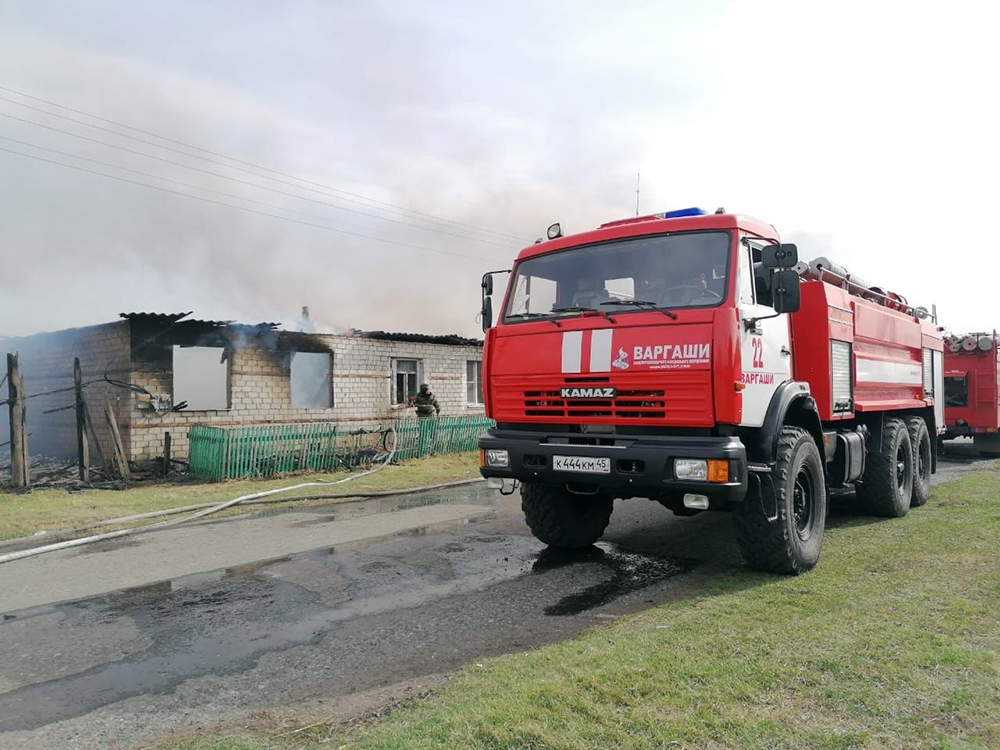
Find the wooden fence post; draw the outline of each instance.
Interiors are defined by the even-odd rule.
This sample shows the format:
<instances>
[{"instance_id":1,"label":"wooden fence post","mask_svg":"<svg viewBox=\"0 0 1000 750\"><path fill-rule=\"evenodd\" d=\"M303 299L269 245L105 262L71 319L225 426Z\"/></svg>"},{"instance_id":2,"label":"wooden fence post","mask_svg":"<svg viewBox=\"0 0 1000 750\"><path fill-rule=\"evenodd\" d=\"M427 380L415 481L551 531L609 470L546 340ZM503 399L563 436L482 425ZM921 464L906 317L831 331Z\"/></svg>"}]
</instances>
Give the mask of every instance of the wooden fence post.
<instances>
[{"instance_id":1,"label":"wooden fence post","mask_svg":"<svg viewBox=\"0 0 1000 750\"><path fill-rule=\"evenodd\" d=\"M130 479L130 472L128 462L119 430L116 415L111 401L109 397L106 407L106 416L112 439L113 454L114 458L117 463L117 469L124 482L127 484Z\"/></svg>"},{"instance_id":2,"label":"wooden fence post","mask_svg":"<svg viewBox=\"0 0 1000 750\"><path fill-rule=\"evenodd\" d=\"M30 488L30 467L27 444L25 388L18 364L18 354L7 353L8 400L9 414L11 461L11 483L13 488Z\"/></svg>"},{"instance_id":3,"label":"wooden fence post","mask_svg":"<svg viewBox=\"0 0 1000 750\"><path fill-rule=\"evenodd\" d=\"M171 469L171 433L167 430L164 434L163 462L163 466L162 468L164 477L168 477Z\"/></svg>"},{"instance_id":4,"label":"wooden fence post","mask_svg":"<svg viewBox=\"0 0 1000 750\"><path fill-rule=\"evenodd\" d=\"M86 415L83 397L82 371L78 356L74 361L74 368L73 372L74 378L75 402L79 477L81 481L89 482L89 447L86 434Z\"/></svg>"}]
</instances>

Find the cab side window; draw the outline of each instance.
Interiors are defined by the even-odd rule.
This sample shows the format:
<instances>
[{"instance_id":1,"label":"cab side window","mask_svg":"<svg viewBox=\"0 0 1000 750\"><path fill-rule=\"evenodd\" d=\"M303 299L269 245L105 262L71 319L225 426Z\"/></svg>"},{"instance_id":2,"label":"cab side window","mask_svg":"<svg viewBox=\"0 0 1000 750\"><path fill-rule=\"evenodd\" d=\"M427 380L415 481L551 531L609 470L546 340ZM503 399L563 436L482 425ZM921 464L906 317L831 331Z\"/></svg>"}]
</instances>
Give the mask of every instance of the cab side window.
<instances>
[{"instance_id":1,"label":"cab side window","mask_svg":"<svg viewBox=\"0 0 1000 750\"><path fill-rule=\"evenodd\" d=\"M752 264L754 285L757 304L766 306L773 307L773 296L771 286L771 272L762 264L762 248L758 245L750 244L750 255Z\"/></svg>"},{"instance_id":2,"label":"cab side window","mask_svg":"<svg viewBox=\"0 0 1000 750\"><path fill-rule=\"evenodd\" d=\"M754 305L754 280L751 263L751 252L750 248L745 246L740 248L739 257L738 280L739 302L746 305Z\"/></svg>"}]
</instances>

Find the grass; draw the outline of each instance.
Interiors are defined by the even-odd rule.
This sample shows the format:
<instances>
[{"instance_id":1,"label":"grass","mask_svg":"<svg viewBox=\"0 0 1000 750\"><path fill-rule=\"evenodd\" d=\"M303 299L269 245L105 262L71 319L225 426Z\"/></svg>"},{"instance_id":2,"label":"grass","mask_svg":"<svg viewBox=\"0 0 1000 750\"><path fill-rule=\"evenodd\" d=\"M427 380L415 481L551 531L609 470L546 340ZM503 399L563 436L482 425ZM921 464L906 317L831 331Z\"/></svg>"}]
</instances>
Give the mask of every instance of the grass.
<instances>
[{"instance_id":1,"label":"grass","mask_svg":"<svg viewBox=\"0 0 1000 750\"><path fill-rule=\"evenodd\" d=\"M441 692L368 724L320 726L287 738L262 736L198 737L169 746L175 750L251 750L330 747L356 750L462 748L483 750L617 748L779 749L982 750L1000 746L1000 469L994 467L935 488L930 504L899 520L875 522L863 517L833 518L819 568L799 578L768 576L737 568L716 576L692 595L538 651L494 659L460 672Z\"/></svg>"},{"instance_id":2,"label":"grass","mask_svg":"<svg viewBox=\"0 0 1000 750\"><path fill-rule=\"evenodd\" d=\"M36 490L27 494L0 493L0 540L27 536L42 530L50 532L113 518L205 502L220 502L247 494L309 481L344 479L347 473L286 476L281 479L236 481L212 484L196 483L158 483L138 486L125 490L91 490L71 493L57 488ZM356 493L389 491L478 477L478 453L472 452L417 459L390 466L376 474L330 488L329 493ZM311 487L288 494L292 498L327 492L321 487ZM232 513L245 513L247 508L233 508ZM270 510L286 506L282 503L267 506Z\"/></svg>"}]
</instances>

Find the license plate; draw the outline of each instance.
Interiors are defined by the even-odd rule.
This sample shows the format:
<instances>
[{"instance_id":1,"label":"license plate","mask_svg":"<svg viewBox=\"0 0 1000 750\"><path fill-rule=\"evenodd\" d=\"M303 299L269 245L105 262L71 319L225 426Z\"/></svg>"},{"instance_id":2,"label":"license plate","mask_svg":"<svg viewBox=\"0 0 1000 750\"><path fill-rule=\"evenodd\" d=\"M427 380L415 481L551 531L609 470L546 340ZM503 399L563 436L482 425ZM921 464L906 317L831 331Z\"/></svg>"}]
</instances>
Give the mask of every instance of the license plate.
<instances>
[{"instance_id":1,"label":"license plate","mask_svg":"<svg viewBox=\"0 0 1000 750\"><path fill-rule=\"evenodd\" d=\"M606 474L610 474L611 470L611 458L602 457L558 456L553 456L553 469L559 471L570 471L583 473Z\"/></svg>"}]
</instances>

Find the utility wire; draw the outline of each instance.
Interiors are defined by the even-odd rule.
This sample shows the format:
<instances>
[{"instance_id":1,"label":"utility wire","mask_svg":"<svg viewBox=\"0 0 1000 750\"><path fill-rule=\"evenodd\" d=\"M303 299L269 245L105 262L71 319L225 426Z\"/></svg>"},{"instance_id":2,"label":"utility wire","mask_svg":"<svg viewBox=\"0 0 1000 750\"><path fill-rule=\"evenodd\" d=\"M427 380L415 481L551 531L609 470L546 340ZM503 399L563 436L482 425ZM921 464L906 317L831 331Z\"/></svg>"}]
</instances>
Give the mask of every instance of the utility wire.
<instances>
[{"instance_id":1,"label":"utility wire","mask_svg":"<svg viewBox=\"0 0 1000 750\"><path fill-rule=\"evenodd\" d=\"M145 172L59 150L53 149L1 135L0 139L61 156L84 161L106 167L196 190L200 190L233 199L251 203L275 210L284 211L309 218L323 220L327 217L281 206L230 193ZM486 240L476 240L493 245L497 244ZM364 225L352 224L352 226L360 226L364 229ZM507 246L496 245L500 247L509 247ZM448 235L458 237L460 235Z\"/></svg>"},{"instance_id":2,"label":"utility wire","mask_svg":"<svg viewBox=\"0 0 1000 750\"><path fill-rule=\"evenodd\" d=\"M0 147L0 151L99 176L172 194L190 198L242 211L337 233L423 251L465 258L482 262L483 258L374 236L292 218L191 194L85 168L10 149Z\"/></svg>"},{"instance_id":3,"label":"utility wire","mask_svg":"<svg viewBox=\"0 0 1000 750\"><path fill-rule=\"evenodd\" d=\"M163 140L216 156L266 172L357 199L348 202L380 205L392 210L398 215L400 211L415 215L407 218L424 217L423 220L438 224L442 222L482 233L494 235L519 242L526 241L512 234L484 228L389 203L306 179L236 158L118 122L5 87L0 85L0 89L56 107ZM309 188L228 164L123 133L45 110L7 97L0 97L0 101L4 101L51 116L114 134L118 136L208 162L302 189Z\"/></svg>"},{"instance_id":4,"label":"utility wire","mask_svg":"<svg viewBox=\"0 0 1000 750\"><path fill-rule=\"evenodd\" d=\"M217 178L278 194L348 212L420 230L432 232L465 240L487 244L508 249L516 249L515 245L498 243L491 240L467 236L370 213L305 196L204 169L116 144L69 131L6 113L0 111L0 116L75 138L189 170ZM25 144L15 139L5 137L6 139ZM47 151L44 147L35 146Z\"/></svg>"}]
</instances>

